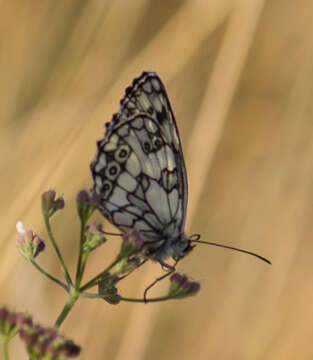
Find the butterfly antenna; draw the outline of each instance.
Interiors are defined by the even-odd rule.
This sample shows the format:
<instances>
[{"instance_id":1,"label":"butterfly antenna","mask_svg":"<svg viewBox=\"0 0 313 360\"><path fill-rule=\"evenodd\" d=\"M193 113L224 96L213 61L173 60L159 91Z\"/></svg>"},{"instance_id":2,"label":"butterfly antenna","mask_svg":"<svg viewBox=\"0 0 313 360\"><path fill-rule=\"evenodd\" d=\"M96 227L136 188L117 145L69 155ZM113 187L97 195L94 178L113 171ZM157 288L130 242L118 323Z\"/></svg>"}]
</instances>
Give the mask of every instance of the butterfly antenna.
<instances>
[{"instance_id":1,"label":"butterfly antenna","mask_svg":"<svg viewBox=\"0 0 313 360\"><path fill-rule=\"evenodd\" d=\"M251 255L269 264L271 264L271 262L267 259L264 257L253 252L252 252L242 249L230 246L224 245L218 243L203 241L199 240L200 236L201 235L196 234L192 236L190 241L193 243L197 243L215 246L224 248L240 252L250 255Z\"/></svg>"}]
</instances>

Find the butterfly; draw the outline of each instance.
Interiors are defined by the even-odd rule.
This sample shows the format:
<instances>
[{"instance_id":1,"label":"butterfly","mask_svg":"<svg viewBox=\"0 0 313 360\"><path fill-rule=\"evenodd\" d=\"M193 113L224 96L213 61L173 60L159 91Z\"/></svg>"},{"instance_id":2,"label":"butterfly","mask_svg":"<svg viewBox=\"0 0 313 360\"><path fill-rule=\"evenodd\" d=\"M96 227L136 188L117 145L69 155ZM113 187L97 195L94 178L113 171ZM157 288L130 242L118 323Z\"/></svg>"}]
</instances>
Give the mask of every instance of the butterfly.
<instances>
[{"instance_id":1,"label":"butterfly","mask_svg":"<svg viewBox=\"0 0 313 360\"><path fill-rule=\"evenodd\" d=\"M124 96L120 102L120 108L113 116L112 120L106 124L106 131L103 139L98 141L96 155L91 164L91 171L94 183L93 190L99 201L98 209L110 222L126 234L135 230L139 233L144 242L144 247L141 253L145 258L158 262L168 270L168 274L159 278L146 288L144 295L156 283L173 272L178 261L189 253L196 243L217 246L251 255L269 264L270 261L262 256L250 251L209 241L199 241L200 235L195 234L188 237L185 232L185 226L188 196L188 187L186 170L179 133L171 106L164 86L158 75L154 72L143 72L140 76L134 79L131 86L127 87ZM171 257L175 260L174 266L167 264L164 260Z\"/></svg>"},{"instance_id":2,"label":"butterfly","mask_svg":"<svg viewBox=\"0 0 313 360\"><path fill-rule=\"evenodd\" d=\"M177 259L184 257L191 249L191 239L185 234L185 225L188 195L188 188L186 171L180 138L174 115L164 86L158 75L154 72L143 72L140 76L134 79L131 86L127 87L124 96L120 102L120 108L113 116L112 120L106 124L106 131L103 139L97 142L97 152L95 158L91 164L91 170L94 184L93 189L99 199L99 209L103 216L124 233L135 230L139 232L144 242L143 254L147 259L151 259L162 264L164 260L170 257Z\"/></svg>"}]
</instances>

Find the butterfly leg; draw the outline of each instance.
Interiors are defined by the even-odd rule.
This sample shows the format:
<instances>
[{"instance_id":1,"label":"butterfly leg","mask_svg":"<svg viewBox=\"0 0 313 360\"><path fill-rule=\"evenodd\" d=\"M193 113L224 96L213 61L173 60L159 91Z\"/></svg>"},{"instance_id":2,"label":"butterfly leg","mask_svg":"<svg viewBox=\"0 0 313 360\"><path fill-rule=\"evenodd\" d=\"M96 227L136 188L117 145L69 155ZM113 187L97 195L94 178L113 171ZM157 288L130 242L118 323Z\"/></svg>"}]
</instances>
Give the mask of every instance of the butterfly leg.
<instances>
[{"instance_id":1,"label":"butterfly leg","mask_svg":"<svg viewBox=\"0 0 313 360\"><path fill-rule=\"evenodd\" d=\"M146 304L147 300L147 294L150 289L155 285L162 280L166 278L176 271L176 265L178 261L175 261L174 265L170 265L162 261L159 262L162 267L167 273L158 278L154 281L145 289L143 297Z\"/></svg>"}]
</instances>

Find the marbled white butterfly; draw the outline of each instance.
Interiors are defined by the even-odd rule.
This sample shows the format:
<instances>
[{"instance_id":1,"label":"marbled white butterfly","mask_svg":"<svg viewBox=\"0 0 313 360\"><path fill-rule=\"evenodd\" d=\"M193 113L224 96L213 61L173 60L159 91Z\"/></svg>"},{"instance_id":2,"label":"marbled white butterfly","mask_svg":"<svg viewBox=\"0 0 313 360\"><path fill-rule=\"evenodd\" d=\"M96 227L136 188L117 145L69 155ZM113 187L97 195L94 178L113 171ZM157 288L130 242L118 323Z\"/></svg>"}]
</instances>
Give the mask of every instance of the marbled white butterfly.
<instances>
[{"instance_id":1,"label":"marbled white butterfly","mask_svg":"<svg viewBox=\"0 0 313 360\"><path fill-rule=\"evenodd\" d=\"M139 232L144 241L143 255L175 270L162 261L170 256L176 260L186 255L192 249L191 242L205 243L244 252L258 257L267 262L264 258L248 251L214 243L198 241L199 236L189 237L185 234L185 224L188 193L187 178L182 148L176 123L164 85L156 73L152 72L143 72L139 77L134 79L132 85L126 89L125 94L121 101L119 111L113 115L112 120L106 124L106 130L104 138L97 142L97 151L94 161L90 164L94 183L93 190L99 198L99 210L107 219L124 233L135 230Z\"/></svg>"},{"instance_id":2,"label":"marbled white butterfly","mask_svg":"<svg viewBox=\"0 0 313 360\"><path fill-rule=\"evenodd\" d=\"M106 132L104 138L97 142L97 154L91 165L91 169L94 182L94 191L100 198L99 210L106 218L123 232L135 230L139 232L143 238L145 245L143 252L145 256L154 260L160 261L171 256L175 258L185 255L191 247L190 240L185 233L185 222L188 192L187 187L187 179L182 149L174 116L163 83L155 72L143 72L139 77L134 79L132 86L128 87L120 103L120 110L113 115L112 121L106 124Z\"/></svg>"}]
</instances>

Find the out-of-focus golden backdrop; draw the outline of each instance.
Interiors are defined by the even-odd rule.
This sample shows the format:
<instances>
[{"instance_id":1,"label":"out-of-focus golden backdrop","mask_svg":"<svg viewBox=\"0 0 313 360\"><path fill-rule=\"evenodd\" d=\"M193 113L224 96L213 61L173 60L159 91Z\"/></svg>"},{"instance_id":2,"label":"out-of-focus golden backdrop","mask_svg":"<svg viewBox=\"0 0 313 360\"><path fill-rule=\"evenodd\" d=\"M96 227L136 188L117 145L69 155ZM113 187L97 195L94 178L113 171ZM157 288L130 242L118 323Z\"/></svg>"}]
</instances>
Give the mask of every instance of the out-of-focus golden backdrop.
<instances>
[{"instance_id":1,"label":"out-of-focus golden backdrop","mask_svg":"<svg viewBox=\"0 0 313 360\"><path fill-rule=\"evenodd\" d=\"M214 247L199 246L179 264L179 269L202 283L198 295L184 300L149 305L125 303L115 306L99 300L79 300L61 328L66 335L83 346L81 359L148 360L159 359L229 359L233 360L280 359L313 359L313 70L312 1L264 0L232 1L228 0L112 1L58 1L0 1L0 42L1 198L0 305L29 310L41 324L52 325L66 300L66 292L47 280L20 256L15 245L15 225L18 219L47 239L40 211L40 194L52 187L65 196L66 208L51 220L59 245L73 274L80 230L75 208L75 197L78 190L92 186L89 165L96 151L95 141L104 135L103 125L117 109L126 86L144 70L155 70L164 82L175 113L183 145L189 181L187 234L200 233L203 239L254 251L271 259L272 267L249 256ZM124 296L140 297L147 285L163 272L158 264L147 264L124 282L121 291ZM114 237L90 256L85 279L91 278L113 259L119 248L120 239ZM57 277L62 274L50 243L38 259L39 264ZM11 345L12 359L25 359L25 352L16 339ZM150 292L156 297L166 291L168 282L164 282ZM93 219L102 219L98 213Z\"/></svg>"}]
</instances>

